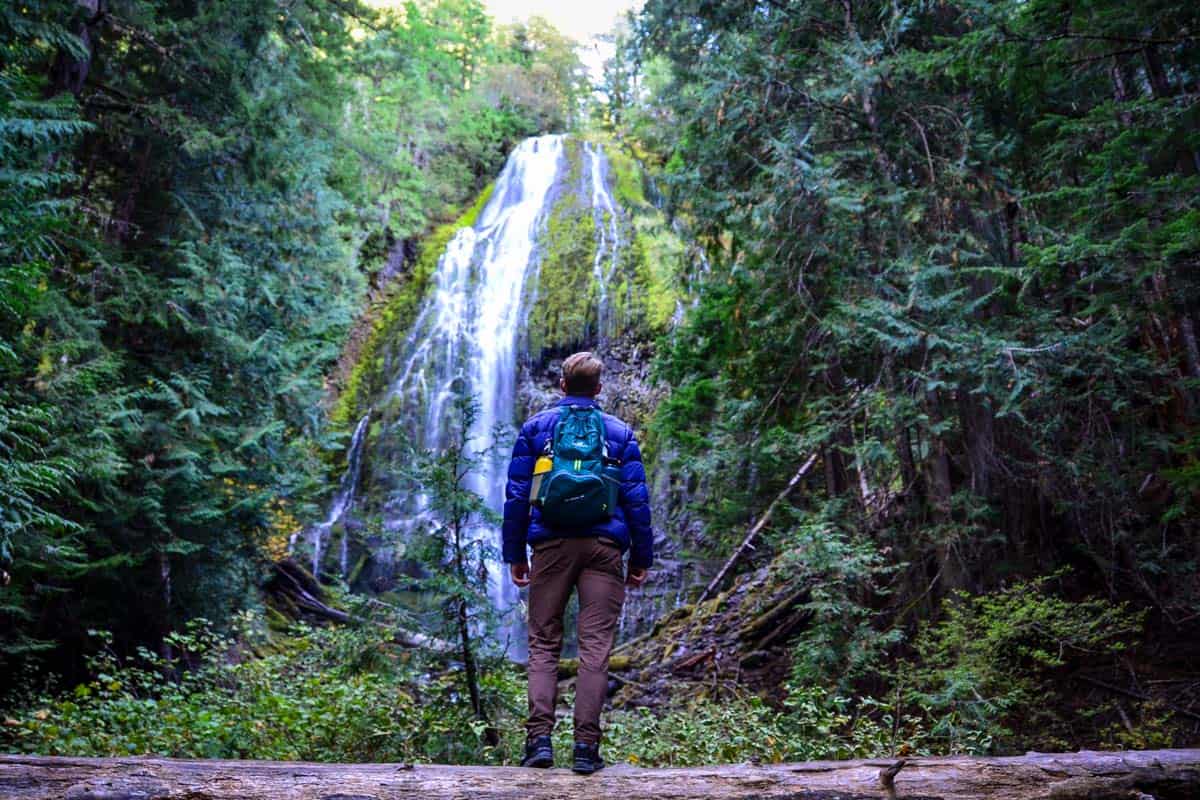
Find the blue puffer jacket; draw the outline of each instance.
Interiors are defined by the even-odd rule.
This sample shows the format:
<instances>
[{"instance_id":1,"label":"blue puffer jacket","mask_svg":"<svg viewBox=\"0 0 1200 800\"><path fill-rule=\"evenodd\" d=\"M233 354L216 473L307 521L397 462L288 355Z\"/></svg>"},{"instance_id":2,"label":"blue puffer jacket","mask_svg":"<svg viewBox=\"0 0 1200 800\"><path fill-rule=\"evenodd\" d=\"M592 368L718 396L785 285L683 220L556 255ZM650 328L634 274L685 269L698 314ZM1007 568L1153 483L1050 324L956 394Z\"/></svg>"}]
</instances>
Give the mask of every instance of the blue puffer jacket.
<instances>
[{"instance_id":1,"label":"blue puffer jacket","mask_svg":"<svg viewBox=\"0 0 1200 800\"><path fill-rule=\"evenodd\" d=\"M556 529L541 521L539 509L530 506L529 497L535 460L552 437L560 412L555 406L531 417L524 425L515 443L508 472L502 529L503 559L506 563L523 563L527 561L527 545L558 537L589 536L606 536L617 542L623 551L630 550L630 568L649 568L653 562L653 540L646 477L638 445L630 426L612 415L604 414L608 453L621 460L621 482L617 508L609 519L588 529ZM599 405L592 397L566 396L556 405Z\"/></svg>"}]
</instances>

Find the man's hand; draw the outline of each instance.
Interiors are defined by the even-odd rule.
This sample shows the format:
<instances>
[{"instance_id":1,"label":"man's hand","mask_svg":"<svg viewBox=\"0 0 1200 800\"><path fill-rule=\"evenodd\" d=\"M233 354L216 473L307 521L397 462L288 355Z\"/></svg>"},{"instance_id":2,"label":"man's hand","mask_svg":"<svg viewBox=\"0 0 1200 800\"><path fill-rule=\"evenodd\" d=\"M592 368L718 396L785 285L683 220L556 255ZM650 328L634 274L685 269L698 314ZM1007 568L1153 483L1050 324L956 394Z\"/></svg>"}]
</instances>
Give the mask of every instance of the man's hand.
<instances>
[{"instance_id":1,"label":"man's hand","mask_svg":"<svg viewBox=\"0 0 1200 800\"><path fill-rule=\"evenodd\" d=\"M646 580L648 575L646 568L630 568L626 578L626 585L632 588L639 588Z\"/></svg>"},{"instance_id":2,"label":"man's hand","mask_svg":"<svg viewBox=\"0 0 1200 800\"><path fill-rule=\"evenodd\" d=\"M529 585L531 581L528 563L512 563L510 566L510 574L515 585L521 589Z\"/></svg>"}]
</instances>

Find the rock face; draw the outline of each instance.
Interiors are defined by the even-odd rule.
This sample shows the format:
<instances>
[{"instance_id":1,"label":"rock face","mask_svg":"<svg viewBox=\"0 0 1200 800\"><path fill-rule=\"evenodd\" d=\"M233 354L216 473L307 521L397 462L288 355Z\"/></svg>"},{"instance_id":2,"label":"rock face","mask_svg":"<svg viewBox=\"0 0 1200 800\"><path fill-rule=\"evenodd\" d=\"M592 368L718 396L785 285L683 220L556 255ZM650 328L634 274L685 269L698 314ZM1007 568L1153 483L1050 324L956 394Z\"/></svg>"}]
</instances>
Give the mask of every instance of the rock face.
<instances>
[{"instance_id":1,"label":"rock face","mask_svg":"<svg viewBox=\"0 0 1200 800\"><path fill-rule=\"evenodd\" d=\"M1157 800L1192 800L1200 795L1200 749L1118 753L1029 754L1010 758L959 757L782 764L769 766L737 765L678 769L641 769L621 764L584 778L562 769L537 770L508 767L475 767L172 760L146 758L100 759L0 756L0 795L8 800L389 800L437 798L472 800L587 800L605 798L684 800L707 798L734 800L864 800L887 797L908 800L1111 800L1153 797Z\"/></svg>"}]
</instances>

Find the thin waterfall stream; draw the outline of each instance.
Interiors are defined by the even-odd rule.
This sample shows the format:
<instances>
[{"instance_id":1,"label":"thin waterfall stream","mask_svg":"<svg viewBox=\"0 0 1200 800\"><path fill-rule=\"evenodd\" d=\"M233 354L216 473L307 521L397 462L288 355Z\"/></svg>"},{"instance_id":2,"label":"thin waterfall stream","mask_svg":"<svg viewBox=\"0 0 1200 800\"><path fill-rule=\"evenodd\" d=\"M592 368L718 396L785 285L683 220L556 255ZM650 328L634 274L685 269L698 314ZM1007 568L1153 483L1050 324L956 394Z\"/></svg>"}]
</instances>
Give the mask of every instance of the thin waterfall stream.
<instances>
[{"instance_id":1,"label":"thin waterfall stream","mask_svg":"<svg viewBox=\"0 0 1200 800\"><path fill-rule=\"evenodd\" d=\"M331 502L325 520L310 527L306 533L311 550L312 575L319 576L321 562L327 548L329 537L335 526L344 519L354 503L361 471L363 445L371 414L366 414L359 421L353 433L347 455L347 467L340 480L338 489ZM340 544L339 559L340 574L344 579L347 575L348 565L349 532L343 531ZM294 552L300 532L296 531L289 539L289 552Z\"/></svg>"},{"instance_id":2,"label":"thin waterfall stream","mask_svg":"<svg viewBox=\"0 0 1200 800\"><path fill-rule=\"evenodd\" d=\"M591 199L596 235L596 250L593 263L593 274L598 287L597 330L598 343L602 345L611 331L609 288L618 263L621 245L619 223L615 200L608 186L608 164L602 148L590 142L584 142L590 181Z\"/></svg>"}]
</instances>

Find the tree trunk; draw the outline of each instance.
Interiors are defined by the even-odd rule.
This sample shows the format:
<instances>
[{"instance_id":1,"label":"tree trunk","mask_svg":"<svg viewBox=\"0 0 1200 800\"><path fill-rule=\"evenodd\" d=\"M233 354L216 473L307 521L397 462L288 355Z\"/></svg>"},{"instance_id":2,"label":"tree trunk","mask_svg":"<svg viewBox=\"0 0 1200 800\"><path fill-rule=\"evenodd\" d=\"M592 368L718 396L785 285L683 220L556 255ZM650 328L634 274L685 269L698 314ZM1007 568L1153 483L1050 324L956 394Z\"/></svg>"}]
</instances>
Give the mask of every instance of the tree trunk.
<instances>
[{"instance_id":1,"label":"tree trunk","mask_svg":"<svg viewBox=\"0 0 1200 800\"><path fill-rule=\"evenodd\" d=\"M403 798L470 798L476 800L581 800L588 798L738 799L853 800L880 798L967 800L1108 800L1152 797L1156 800L1182 800L1200 795L1200 750L1162 750L1149 752L1037 754L1006 758L953 757L801 763L764 766L740 765L646 770L628 765L617 765L584 779L562 769L539 771L510 767L413 766L398 764L319 764L294 762L198 761L139 758L95 759L0 755L0 795L9 800L248 800L399 800Z\"/></svg>"},{"instance_id":2,"label":"tree trunk","mask_svg":"<svg viewBox=\"0 0 1200 800\"><path fill-rule=\"evenodd\" d=\"M902 482L902 491L907 492L912 489L917 479L917 471L913 455L910 429L906 424L900 430L896 446L901 468Z\"/></svg>"},{"instance_id":3,"label":"tree trunk","mask_svg":"<svg viewBox=\"0 0 1200 800\"><path fill-rule=\"evenodd\" d=\"M471 637L468 603L466 597L460 595L455 601L456 607L455 611L465 675L471 704L475 717L485 725L484 734L486 743L494 747L499 743L499 734L488 718L483 707L479 687L478 668ZM453 523L453 543L455 554L455 569L462 591L469 585L463 557L462 528L462 519L455 519ZM456 467L455 474L459 474Z\"/></svg>"}]
</instances>

